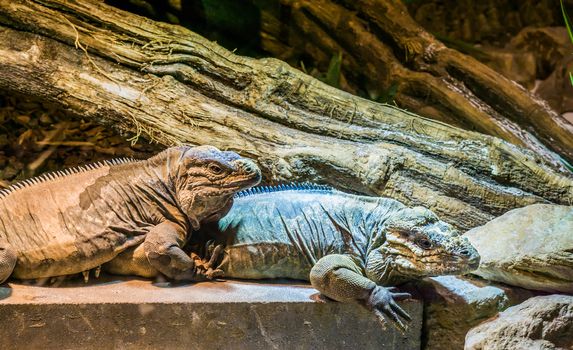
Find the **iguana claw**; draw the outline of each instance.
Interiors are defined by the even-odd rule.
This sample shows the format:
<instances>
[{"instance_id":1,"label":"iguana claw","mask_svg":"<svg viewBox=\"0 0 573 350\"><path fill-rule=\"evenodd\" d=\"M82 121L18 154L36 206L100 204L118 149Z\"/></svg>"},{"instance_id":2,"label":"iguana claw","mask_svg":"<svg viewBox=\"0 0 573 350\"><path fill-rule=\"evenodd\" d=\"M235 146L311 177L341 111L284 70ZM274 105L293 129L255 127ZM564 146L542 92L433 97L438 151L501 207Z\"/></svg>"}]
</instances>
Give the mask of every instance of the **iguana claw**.
<instances>
[{"instance_id":1,"label":"iguana claw","mask_svg":"<svg viewBox=\"0 0 573 350\"><path fill-rule=\"evenodd\" d=\"M411 294L398 292L395 287L388 288L377 286L371 293L366 302L366 306L373 311L385 330L387 324L386 317L388 317L392 320L395 327L403 333L407 330L407 325L400 318L404 319L406 321L410 321L411 317L395 302L411 298Z\"/></svg>"},{"instance_id":2,"label":"iguana claw","mask_svg":"<svg viewBox=\"0 0 573 350\"><path fill-rule=\"evenodd\" d=\"M218 269L214 268L216 265L223 250L223 245L218 245L211 249L206 249L207 252L205 257L203 260L197 253L191 252L190 256L193 260L195 264L197 277L203 277L206 279L211 280L224 275L223 270Z\"/></svg>"},{"instance_id":3,"label":"iguana claw","mask_svg":"<svg viewBox=\"0 0 573 350\"><path fill-rule=\"evenodd\" d=\"M85 270L87 271L82 271L82 274L84 279L84 283L88 283L89 279L89 274L90 270Z\"/></svg>"}]
</instances>

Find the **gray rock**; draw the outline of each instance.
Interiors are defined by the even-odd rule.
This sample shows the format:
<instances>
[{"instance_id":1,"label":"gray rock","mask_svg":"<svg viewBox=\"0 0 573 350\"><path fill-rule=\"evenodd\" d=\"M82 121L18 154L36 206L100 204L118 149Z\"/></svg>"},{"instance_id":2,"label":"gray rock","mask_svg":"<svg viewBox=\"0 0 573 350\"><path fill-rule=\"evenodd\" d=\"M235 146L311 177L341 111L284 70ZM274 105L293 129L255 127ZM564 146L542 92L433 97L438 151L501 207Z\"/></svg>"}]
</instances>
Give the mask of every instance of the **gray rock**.
<instances>
[{"instance_id":1,"label":"gray rock","mask_svg":"<svg viewBox=\"0 0 573 350\"><path fill-rule=\"evenodd\" d=\"M287 284L239 281L209 282L186 284L153 283L149 281L130 278L108 277L85 284L81 282L58 287L31 286L15 283L0 285L0 295L5 296L0 302L0 350L19 349L237 349L366 349L411 350L420 349L422 301L412 299L399 303L413 318L407 331L403 334L390 325L383 331L373 313L358 305L330 301L319 302L317 291L307 284L293 283Z\"/></svg>"},{"instance_id":2,"label":"gray rock","mask_svg":"<svg viewBox=\"0 0 573 350\"><path fill-rule=\"evenodd\" d=\"M512 39L507 48L511 50L516 50L533 54L537 63L537 76L542 79L548 76L557 66L562 59L571 53L571 45L566 28L563 25L558 27L529 27L522 30Z\"/></svg>"},{"instance_id":3,"label":"gray rock","mask_svg":"<svg viewBox=\"0 0 573 350\"><path fill-rule=\"evenodd\" d=\"M559 113L568 113L573 112L573 87L568 73L573 71L573 55L568 55L558 62L555 69L548 78L540 82L534 92L541 97L554 109Z\"/></svg>"},{"instance_id":4,"label":"gray rock","mask_svg":"<svg viewBox=\"0 0 573 350\"><path fill-rule=\"evenodd\" d=\"M464 350L486 350L493 349L497 350L508 349L514 350L559 349L573 349L573 296L557 295L533 297L519 305L509 308L503 312L495 319L472 329L467 335Z\"/></svg>"},{"instance_id":5,"label":"gray rock","mask_svg":"<svg viewBox=\"0 0 573 350\"><path fill-rule=\"evenodd\" d=\"M537 62L534 54L530 52L525 52L520 50L489 47L484 46L479 48L480 54L477 58L482 62L499 73L529 89L533 88L535 83Z\"/></svg>"},{"instance_id":6,"label":"gray rock","mask_svg":"<svg viewBox=\"0 0 573 350\"><path fill-rule=\"evenodd\" d=\"M496 315L508 307L519 303L535 295L532 291L501 285L496 285L481 279L450 276L442 276L426 279L417 284L417 288L424 300L423 349L428 350L440 350L463 349L466 334L469 330L483 321Z\"/></svg>"},{"instance_id":7,"label":"gray rock","mask_svg":"<svg viewBox=\"0 0 573 350\"><path fill-rule=\"evenodd\" d=\"M573 293L573 207L542 204L537 204L513 210L489 222L485 225L468 231L465 235L476 248L481 256L480 268L473 273L488 280L503 282L512 285L530 289L554 292Z\"/></svg>"}]
</instances>

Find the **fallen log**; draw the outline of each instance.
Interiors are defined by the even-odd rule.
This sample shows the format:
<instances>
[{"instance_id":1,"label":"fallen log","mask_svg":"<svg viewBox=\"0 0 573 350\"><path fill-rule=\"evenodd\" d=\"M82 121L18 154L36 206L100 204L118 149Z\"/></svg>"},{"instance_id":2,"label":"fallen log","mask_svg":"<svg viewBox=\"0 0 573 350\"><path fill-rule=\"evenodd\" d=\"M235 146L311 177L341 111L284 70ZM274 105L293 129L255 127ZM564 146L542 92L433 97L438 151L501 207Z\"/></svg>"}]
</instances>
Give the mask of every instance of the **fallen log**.
<instances>
[{"instance_id":1,"label":"fallen log","mask_svg":"<svg viewBox=\"0 0 573 350\"><path fill-rule=\"evenodd\" d=\"M117 127L166 145L179 143L206 144L237 151L258 160L268 182L295 181L314 181L361 193L393 197L411 205L424 205L434 210L445 220L464 230L482 224L510 209L538 202L573 203L573 179L556 171L533 153L493 137L463 130L417 116L394 107L362 99L326 85L275 59L254 59L238 56L181 27L155 22L94 1L17 1L0 1L0 91L21 94L57 103L73 114Z\"/></svg>"},{"instance_id":2,"label":"fallen log","mask_svg":"<svg viewBox=\"0 0 573 350\"><path fill-rule=\"evenodd\" d=\"M289 60L304 54L313 58L316 63L325 67L333 54L343 53L342 74L351 85L366 87L367 93L373 99L394 90L392 98L400 107L453 125L491 135L530 149L547 159L558 159L546 148L550 148L573 163L573 126L538 97L475 59L456 50L447 47L418 24L408 13L405 2L382 0L365 1L302 0L279 0L281 6L264 6L262 20L262 46L277 57Z\"/></svg>"}]
</instances>

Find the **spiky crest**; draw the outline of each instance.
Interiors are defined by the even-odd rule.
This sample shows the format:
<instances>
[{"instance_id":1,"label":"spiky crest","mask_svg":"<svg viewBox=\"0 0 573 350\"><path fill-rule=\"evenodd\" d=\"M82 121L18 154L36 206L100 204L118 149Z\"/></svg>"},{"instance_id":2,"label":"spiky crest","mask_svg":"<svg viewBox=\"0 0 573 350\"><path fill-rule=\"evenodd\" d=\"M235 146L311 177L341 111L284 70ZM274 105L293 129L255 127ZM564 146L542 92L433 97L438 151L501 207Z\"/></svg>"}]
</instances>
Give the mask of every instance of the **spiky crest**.
<instances>
[{"instance_id":1,"label":"spiky crest","mask_svg":"<svg viewBox=\"0 0 573 350\"><path fill-rule=\"evenodd\" d=\"M254 195L269 193L273 192L288 191L320 192L324 192L331 193L337 191L332 187L327 185L323 185L307 182L302 183L295 183L283 184L272 186L259 186L255 187L245 190L239 192L234 195L234 198L241 198Z\"/></svg>"},{"instance_id":2,"label":"spiky crest","mask_svg":"<svg viewBox=\"0 0 573 350\"><path fill-rule=\"evenodd\" d=\"M38 176L20 181L4 189L0 190L0 199L4 198L18 190L49 181L52 181L70 175L94 170L104 166L111 166L129 163L138 162L139 160L128 158L116 158L109 160L105 160L85 165L78 166L62 170L42 174Z\"/></svg>"}]
</instances>

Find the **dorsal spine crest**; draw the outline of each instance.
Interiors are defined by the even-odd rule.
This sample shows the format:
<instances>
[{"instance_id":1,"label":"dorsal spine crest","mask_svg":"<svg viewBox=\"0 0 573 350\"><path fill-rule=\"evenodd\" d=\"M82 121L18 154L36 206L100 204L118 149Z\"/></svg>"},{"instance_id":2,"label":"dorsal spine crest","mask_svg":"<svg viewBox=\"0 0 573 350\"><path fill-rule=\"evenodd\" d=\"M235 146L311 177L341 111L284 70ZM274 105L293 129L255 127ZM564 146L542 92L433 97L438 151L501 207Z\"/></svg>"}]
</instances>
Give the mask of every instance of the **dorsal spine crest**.
<instances>
[{"instance_id":1,"label":"dorsal spine crest","mask_svg":"<svg viewBox=\"0 0 573 350\"><path fill-rule=\"evenodd\" d=\"M65 177L74 174L80 173L97 169L104 166L111 166L129 163L138 162L139 160L128 158L116 158L109 160L105 160L97 162L56 171L44 173L38 176L20 181L4 189L0 190L0 199L2 199L14 192L31 186Z\"/></svg>"},{"instance_id":2,"label":"dorsal spine crest","mask_svg":"<svg viewBox=\"0 0 573 350\"><path fill-rule=\"evenodd\" d=\"M255 187L245 190L239 192L234 195L234 198L241 198L254 195L276 192L287 191L319 192L324 192L331 193L336 191L334 188L328 185L324 185L307 182L302 183L295 183L283 184L272 186L259 186Z\"/></svg>"}]
</instances>

